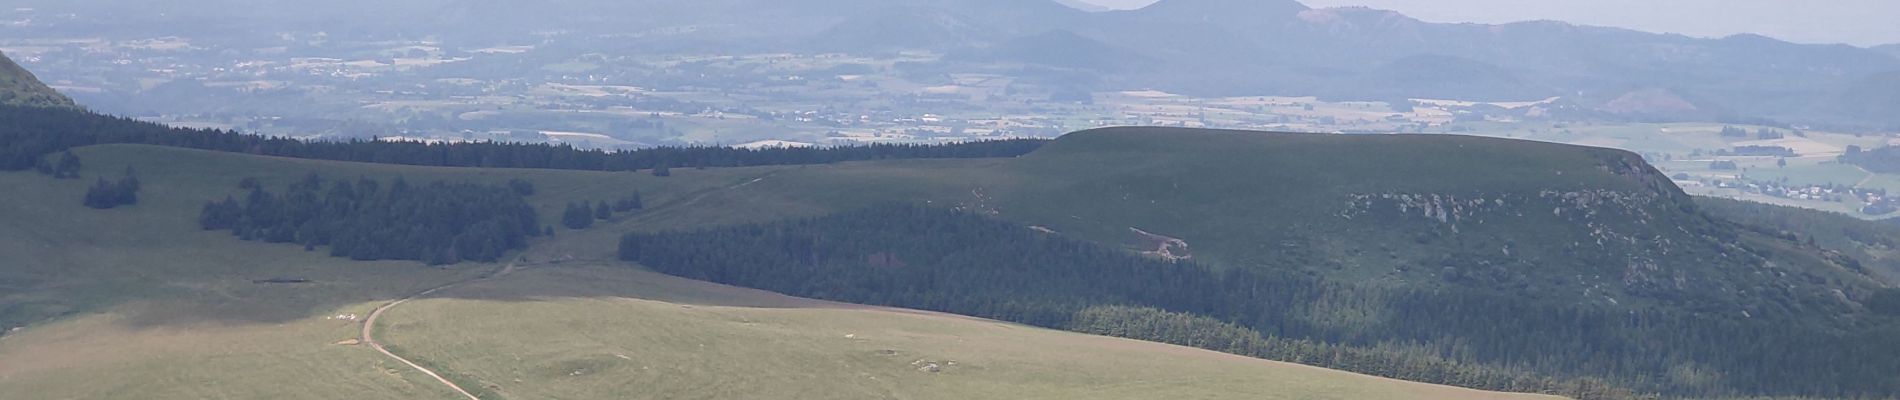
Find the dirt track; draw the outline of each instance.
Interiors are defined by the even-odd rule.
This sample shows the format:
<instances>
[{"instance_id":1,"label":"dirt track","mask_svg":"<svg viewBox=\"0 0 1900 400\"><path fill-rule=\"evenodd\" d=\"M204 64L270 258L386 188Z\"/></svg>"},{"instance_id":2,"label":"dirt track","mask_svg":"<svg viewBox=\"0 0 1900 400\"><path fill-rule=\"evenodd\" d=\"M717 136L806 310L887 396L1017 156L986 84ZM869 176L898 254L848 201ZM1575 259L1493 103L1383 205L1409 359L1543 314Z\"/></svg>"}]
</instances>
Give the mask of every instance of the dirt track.
<instances>
[{"instance_id":1,"label":"dirt track","mask_svg":"<svg viewBox=\"0 0 1900 400\"><path fill-rule=\"evenodd\" d=\"M480 277L450 283L432 288L380 306L373 310L364 320L360 338L361 343L434 379L457 393L470 400L481 400L480 398L439 374L412 361L391 352L375 339L373 335L377 320L386 311L411 300L427 296L437 292L465 284L504 276L515 271L517 265L513 261L493 273Z\"/></svg>"}]
</instances>

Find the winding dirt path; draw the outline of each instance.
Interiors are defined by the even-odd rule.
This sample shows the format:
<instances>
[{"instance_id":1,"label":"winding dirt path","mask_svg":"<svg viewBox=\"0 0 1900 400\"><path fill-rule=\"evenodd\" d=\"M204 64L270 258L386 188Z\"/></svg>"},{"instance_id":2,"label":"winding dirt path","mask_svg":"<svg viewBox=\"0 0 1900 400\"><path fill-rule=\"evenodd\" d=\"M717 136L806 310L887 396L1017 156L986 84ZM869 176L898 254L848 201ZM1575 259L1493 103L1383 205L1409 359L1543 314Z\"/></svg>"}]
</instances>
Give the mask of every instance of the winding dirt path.
<instances>
[{"instance_id":1,"label":"winding dirt path","mask_svg":"<svg viewBox=\"0 0 1900 400\"><path fill-rule=\"evenodd\" d=\"M495 272L483 276L441 285L377 307L364 320L360 337L360 341L378 352L434 379L469 400L481 400L480 398L434 371L393 353L380 343L373 336L377 321L385 312L406 302L461 285L504 276L516 271L516 262L511 262Z\"/></svg>"}]
</instances>

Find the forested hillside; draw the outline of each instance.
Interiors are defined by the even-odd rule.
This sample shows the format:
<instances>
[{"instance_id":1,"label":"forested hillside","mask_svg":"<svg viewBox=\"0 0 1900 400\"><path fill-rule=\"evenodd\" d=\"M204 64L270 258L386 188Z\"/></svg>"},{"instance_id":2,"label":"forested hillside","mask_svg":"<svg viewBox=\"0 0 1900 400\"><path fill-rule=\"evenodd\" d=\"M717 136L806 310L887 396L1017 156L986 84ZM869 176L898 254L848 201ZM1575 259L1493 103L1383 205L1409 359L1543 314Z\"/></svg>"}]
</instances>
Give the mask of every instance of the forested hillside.
<instances>
[{"instance_id":1,"label":"forested hillside","mask_svg":"<svg viewBox=\"0 0 1900 400\"><path fill-rule=\"evenodd\" d=\"M1720 198L1705 197L1695 199L1700 208L1719 218L1737 222L1763 233L1778 236L1822 250L1838 253L1862 265L1872 274L1889 282L1900 282L1900 225L1889 221L1870 221L1832 212Z\"/></svg>"},{"instance_id":2,"label":"forested hillside","mask_svg":"<svg viewBox=\"0 0 1900 400\"><path fill-rule=\"evenodd\" d=\"M1783 395L1880 398L1895 391L1894 382L1865 372L1896 368L1883 358L1861 356L1894 326L1874 305L1887 293L1858 258L1705 211L1634 154L1606 149L1457 136L1307 135L1148 128L1121 128L1072 133L1027 156L952 169L922 164L785 173L720 199L725 202L805 200L843 207L895 200L954 209L1014 224L981 229L961 243L956 233L960 223L888 212L740 228L632 236L628 257L676 273L804 295L941 309L1095 332L1111 328L1072 326L1075 313L1098 306L1144 308L1258 331L1264 340L1284 340L1441 358L1475 369L1493 368L1570 379L1602 379L1626 390L1696 396ZM1130 282L1100 282L1089 276L1027 274L1024 270L1094 259L1065 245L1030 246L1035 232L1197 268L1165 267L1172 272L1205 270L1208 275L1159 277L1139 266ZM1119 292L1135 282L1176 282L1209 290L1168 292L1164 283ZM830 184L860 188L841 196L803 191ZM1294 300L1258 297L1288 291ZM1268 311L1244 309L1258 303L1274 304ZM990 260L981 248L1009 254ZM868 226L881 218L895 226Z\"/></svg>"},{"instance_id":3,"label":"forested hillside","mask_svg":"<svg viewBox=\"0 0 1900 400\"><path fill-rule=\"evenodd\" d=\"M1900 389L1883 371L1900 370L1900 361L1886 355L1900 350L1889 338L1900 333L1900 320L1870 316L1870 327L1843 331L1831 326L1790 323L1793 318L1737 318L1677 310L1624 311L1538 300L1502 293L1383 287L1331 280L1285 270L1219 269L1193 262L1151 259L972 214L908 205L887 205L820 218L682 233L630 234L620 244L621 257L670 274L811 297L961 313L1045 326L1167 342L1412 380L1497 390L1552 393L1587 399L1635 398L1646 392L1702 396L1761 394L1879 398Z\"/></svg>"},{"instance_id":4,"label":"forested hillside","mask_svg":"<svg viewBox=\"0 0 1900 400\"><path fill-rule=\"evenodd\" d=\"M982 200L950 203L1028 225L1040 226L1077 238L1153 253L1174 239L1169 252L1221 268L1281 270L1378 285L1498 293L1551 302L1616 309L1666 309L1727 316L1818 318L1841 324L1879 284L1851 266L1796 247L1800 244L1752 232L1696 211L1694 201L1636 155L1615 150L1522 141L1437 135L1300 135L1156 128L1117 128L1073 133L1026 157L1009 161L998 179L982 185Z\"/></svg>"}]
</instances>

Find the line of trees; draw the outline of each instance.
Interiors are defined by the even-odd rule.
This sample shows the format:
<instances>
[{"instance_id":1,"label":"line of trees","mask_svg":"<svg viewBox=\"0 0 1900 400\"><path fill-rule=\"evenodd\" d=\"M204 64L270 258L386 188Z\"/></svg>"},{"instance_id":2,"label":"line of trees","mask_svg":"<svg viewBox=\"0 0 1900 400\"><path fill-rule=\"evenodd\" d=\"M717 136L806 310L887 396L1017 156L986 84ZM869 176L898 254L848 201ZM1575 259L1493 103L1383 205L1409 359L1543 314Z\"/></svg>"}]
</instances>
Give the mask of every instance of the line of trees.
<instances>
[{"instance_id":1,"label":"line of trees","mask_svg":"<svg viewBox=\"0 0 1900 400\"><path fill-rule=\"evenodd\" d=\"M1747 138L1751 137L1750 133L1744 128L1732 126L1724 126L1720 132L1720 136L1728 138ZM1756 131L1754 138L1762 140L1768 140L1785 138L1786 134L1778 130L1767 128L1762 128ZM1798 130L1796 134L1801 134Z\"/></svg>"},{"instance_id":2,"label":"line of trees","mask_svg":"<svg viewBox=\"0 0 1900 400\"><path fill-rule=\"evenodd\" d=\"M46 155L81 146L117 143L159 145L297 158L428 166L556 169L607 171L651 170L655 176L669 176L673 167L724 167L819 164L865 160L931 158L978 158L1022 156L1040 147L1047 140L1017 139L934 145L882 144L843 147L799 148L666 147L615 152L579 149L566 145L485 142L459 143L392 142L375 140L313 141L259 136L219 130L174 128L131 119L105 116L79 110L31 108L0 106L0 155L0 170L27 170L43 164Z\"/></svg>"},{"instance_id":3,"label":"line of trees","mask_svg":"<svg viewBox=\"0 0 1900 400\"><path fill-rule=\"evenodd\" d=\"M526 248L528 238L544 233L536 213L516 188L481 184L436 182L425 185L411 185L399 177L388 184L369 179L328 181L315 174L289 185L282 194L269 192L261 185L253 184L242 200L232 197L204 204L198 221L205 230L228 230L242 240L302 244L308 251L328 246L330 255L358 260L413 260L439 265L469 261L496 262L508 251Z\"/></svg>"},{"instance_id":4,"label":"line of trees","mask_svg":"<svg viewBox=\"0 0 1900 400\"><path fill-rule=\"evenodd\" d=\"M576 230L589 228L598 220L609 220L617 213L623 213L643 209L644 205L640 193L636 192L611 204L603 200L592 206L586 201L569 203L563 211L562 222L563 226Z\"/></svg>"},{"instance_id":5,"label":"line of trees","mask_svg":"<svg viewBox=\"0 0 1900 400\"><path fill-rule=\"evenodd\" d=\"M1900 173L1900 147L1882 147L1869 150L1863 150L1857 146L1850 146L1839 158L1840 162L1859 166L1873 172L1882 173Z\"/></svg>"},{"instance_id":6,"label":"line of trees","mask_svg":"<svg viewBox=\"0 0 1900 400\"><path fill-rule=\"evenodd\" d=\"M1834 398L1886 398L1900 392L1900 359L1886 356L1900 351L1900 325L1887 317L1870 317L1869 326L1847 331L1765 318L1741 319L1662 309L1589 307L1555 301L1535 301L1495 292L1390 288L1324 280L1291 270L1217 269L1191 262L1171 263L1072 240L973 215L909 205L889 205L813 219L731 227L695 232L634 233L622 237L620 257L672 275L816 298L951 312L1050 327L1134 337L1410 380L1496 390L1552 393L1587 399L1637 398L1636 391L1688 396L1801 395ZM1197 327L1139 328L1160 318ZM1205 326L1221 327L1223 339L1209 339Z\"/></svg>"}]
</instances>

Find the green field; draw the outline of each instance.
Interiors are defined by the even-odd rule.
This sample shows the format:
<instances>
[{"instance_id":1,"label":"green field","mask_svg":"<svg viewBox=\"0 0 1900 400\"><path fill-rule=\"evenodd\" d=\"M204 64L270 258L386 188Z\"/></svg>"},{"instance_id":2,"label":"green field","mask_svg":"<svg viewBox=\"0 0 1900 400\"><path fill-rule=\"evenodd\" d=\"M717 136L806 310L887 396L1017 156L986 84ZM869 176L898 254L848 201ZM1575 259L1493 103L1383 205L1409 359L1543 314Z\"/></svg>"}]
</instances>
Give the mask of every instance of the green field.
<instances>
[{"instance_id":1,"label":"green field","mask_svg":"<svg viewBox=\"0 0 1900 400\"><path fill-rule=\"evenodd\" d=\"M1496 399L1524 397L1410 383L1145 342L1088 336L950 315L811 301L615 268L571 265L523 272L463 289L469 300L434 300L417 303L390 325L388 339L469 377L504 397L561 399L614 398L906 398L921 399L1028 398L1152 399L1157 397L1291 399Z\"/></svg>"},{"instance_id":2,"label":"green field","mask_svg":"<svg viewBox=\"0 0 1900 400\"><path fill-rule=\"evenodd\" d=\"M428 168L283 159L146 146L112 145L78 149L87 164L84 181L57 181L30 173L0 173L0 186L13 189L0 200L0 253L8 256L0 280L0 322L21 327L0 337L0 398L231 398L452 398L444 387L352 341L361 323L335 316L364 315L379 305L434 286L483 276L500 265L463 263L444 270L406 262L352 262L291 246L238 241L225 233L200 231L193 223L202 202L236 192L239 179L252 176L275 188L314 171L326 176L500 182L518 178L535 181L540 193L530 198L549 222L569 200L612 200L636 189L645 195L649 210L587 231L561 231L518 257L529 267L513 275L458 288L394 309L382 320L379 339L414 359L505 398L996 398L1383 398L1428 399L1524 398L1388 380L1163 345L1058 332L955 316L825 303L674 279L607 262L619 232L671 229L809 215L899 197L985 207L985 172L1005 167L1006 160L923 161L713 170L678 170L672 179L629 173ZM134 166L146 188L136 206L104 211L86 210L78 202L92 176L113 175ZM313 280L301 285L255 284L253 280L288 277ZM919 371L918 360L939 363L939 372Z\"/></svg>"}]
</instances>

